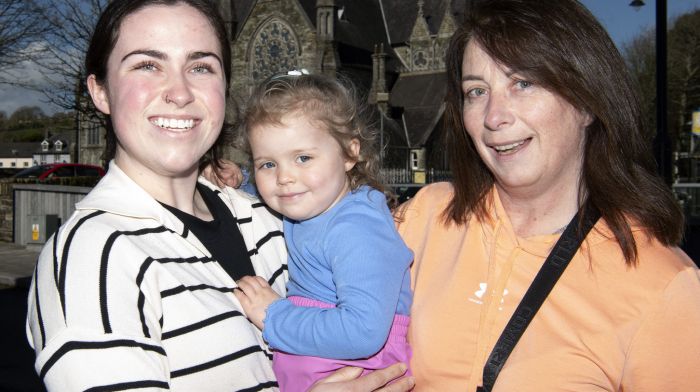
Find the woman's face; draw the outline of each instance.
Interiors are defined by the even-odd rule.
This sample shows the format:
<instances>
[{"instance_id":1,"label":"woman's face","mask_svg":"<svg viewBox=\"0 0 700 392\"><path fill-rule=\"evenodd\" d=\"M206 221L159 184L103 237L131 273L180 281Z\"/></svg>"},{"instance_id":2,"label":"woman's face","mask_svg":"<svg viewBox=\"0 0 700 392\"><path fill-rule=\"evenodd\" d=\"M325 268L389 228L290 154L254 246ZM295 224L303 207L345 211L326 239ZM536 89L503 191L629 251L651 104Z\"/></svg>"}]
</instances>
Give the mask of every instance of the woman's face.
<instances>
[{"instance_id":1,"label":"woman's face","mask_svg":"<svg viewBox=\"0 0 700 392\"><path fill-rule=\"evenodd\" d=\"M225 110L225 78L222 66L220 45L214 30L205 16L191 6L180 4L173 6L155 5L146 7L126 17L122 22L116 44L108 60L107 84L103 86L97 85L93 77L88 79L92 97L98 109L110 115L118 142L115 159L120 168L133 178L175 178L196 175L199 160L211 147L221 131Z\"/></svg>"},{"instance_id":2,"label":"woman's face","mask_svg":"<svg viewBox=\"0 0 700 392\"><path fill-rule=\"evenodd\" d=\"M577 110L561 97L529 81L523 76L497 63L477 45L470 41L466 48L462 65L462 90L464 98L463 123L481 158L494 176L498 187L513 195L540 195L546 192L562 192L572 186L577 187L582 168L585 128L590 122L590 116Z\"/></svg>"}]
</instances>

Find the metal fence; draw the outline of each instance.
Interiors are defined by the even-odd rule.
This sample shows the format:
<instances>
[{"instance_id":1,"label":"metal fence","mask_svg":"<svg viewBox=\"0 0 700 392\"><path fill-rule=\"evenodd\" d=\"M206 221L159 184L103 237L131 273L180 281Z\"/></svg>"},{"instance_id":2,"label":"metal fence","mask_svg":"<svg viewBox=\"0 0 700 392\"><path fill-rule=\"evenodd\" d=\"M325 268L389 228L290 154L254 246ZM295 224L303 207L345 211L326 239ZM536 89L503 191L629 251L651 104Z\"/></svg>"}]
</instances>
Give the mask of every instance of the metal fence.
<instances>
[{"instance_id":1,"label":"metal fence","mask_svg":"<svg viewBox=\"0 0 700 392\"><path fill-rule=\"evenodd\" d=\"M431 168L425 171L425 182L418 183L414 182L414 175L415 171L403 168L382 168L381 171L382 181L389 186L408 185L414 184L418 186L424 185L424 183L430 183L442 181L446 181L452 178L450 170L440 170Z\"/></svg>"},{"instance_id":2,"label":"metal fence","mask_svg":"<svg viewBox=\"0 0 700 392\"><path fill-rule=\"evenodd\" d=\"M20 245L41 244L45 243L62 222L66 220L75 211L75 204L83 198L92 189L88 187L81 187L39 184L14 184L13 189L13 242Z\"/></svg>"},{"instance_id":3,"label":"metal fence","mask_svg":"<svg viewBox=\"0 0 700 392\"><path fill-rule=\"evenodd\" d=\"M680 203L687 218L700 219L700 183L677 183L673 185L673 191Z\"/></svg>"}]
</instances>

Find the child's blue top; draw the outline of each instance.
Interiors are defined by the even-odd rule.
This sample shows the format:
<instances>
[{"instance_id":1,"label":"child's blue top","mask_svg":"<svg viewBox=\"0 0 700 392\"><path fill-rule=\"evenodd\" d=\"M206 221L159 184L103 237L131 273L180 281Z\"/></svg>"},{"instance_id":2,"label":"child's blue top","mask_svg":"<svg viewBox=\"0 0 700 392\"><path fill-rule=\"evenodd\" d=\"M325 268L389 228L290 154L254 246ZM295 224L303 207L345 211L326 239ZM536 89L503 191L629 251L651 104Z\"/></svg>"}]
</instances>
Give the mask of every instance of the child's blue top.
<instances>
[{"instance_id":1,"label":"child's blue top","mask_svg":"<svg viewBox=\"0 0 700 392\"><path fill-rule=\"evenodd\" d=\"M275 301L268 308L264 322L263 338L274 348L289 353L339 359L356 359L369 357L379 351L385 343L395 314L408 315L412 299L409 268L413 255L396 231L393 218L387 206L384 194L367 186L362 186L345 196L333 207L319 216L303 221L284 220L284 232L289 254L288 263L289 273L288 296L300 296L334 304L336 308L326 309L297 307L285 299Z\"/></svg>"}]
</instances>

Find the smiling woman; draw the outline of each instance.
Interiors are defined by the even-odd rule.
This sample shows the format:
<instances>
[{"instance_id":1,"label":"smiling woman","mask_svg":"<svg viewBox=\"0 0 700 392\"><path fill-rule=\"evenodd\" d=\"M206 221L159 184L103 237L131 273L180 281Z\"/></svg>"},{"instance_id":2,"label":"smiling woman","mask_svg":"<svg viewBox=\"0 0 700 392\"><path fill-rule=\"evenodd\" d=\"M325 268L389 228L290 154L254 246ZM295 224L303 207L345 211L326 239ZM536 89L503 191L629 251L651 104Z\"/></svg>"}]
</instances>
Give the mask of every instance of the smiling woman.
<instances>
[{"instance_id":1,"label":"smiling woman","mask_svg":"<svg viewBox=\"0 0 700 392\"><path fill-rule=\"evenodd\" d=\"M577 0L482 0L453 36L446 57L447 78L446 121L453 183L427 185L402 208L399 232L416 255L412 269L413 302L409 338L413 351L411 366L419 390L516 391L695 391L700 382L700 273L692 261L676 246L681 237L683 217L669 188L656 176L648 145L644 141L639 98L624 62L609 36L595 18ZM560 276L545 284L540 277L553 275L554 265L566 268ZM564 261L562 249L568 249L571 257ZM531 300L535 292L543 302Z\"/></svg>"},{"instance_id":2,"label":"smiling woman","mask_svg":"<svg viewBox=\"0 0 700 392\"><path fill-rule=\"evenodd\" d=\"M107 158L111 159L106 177L76 206L76 211L43 248L31 287L28 316L28 337L37 354L36 369L49 391L148 389L190 391L275 390L269 350L259 331L248 321L233 294L237 277L252 274L262 275L278 293L284 293L286 252L279 223L258 200L231 188L220 189L198 176L200 163L206 159L217 161L217 150L223 139L225 101L231 63L224 25L213 4L205 0L123 0L111 2L99 19L86 57L87 83L94 105L109 118Z\"/></svg>"},{"instance_id":3,"label":"smiling woman","mask_svg":"<svg viewBox=\"0 0 700 392\"><path fill-rule=\"evenodd\" d=\"M174 177L196 178L200 159L211 147L219 135L224 121L226 82L221 56L222 45L212 30L210 23L198 10L184 4L179 6L151 6L125 18L121 23L120 34L107 63L107 79L100 81L94 73L88 77L88 87L98 109L110 116L117 141L115 163L130 177L160 201L170 205L177 203L172 194L162 182ZM153 20L158 20L161 25L154 29ZM149 37L148 46L144 46L143 37ZM185 207L184 212L194 212ZM179 26L175 30L168 26Z\"/></svg>"}]
</instances>

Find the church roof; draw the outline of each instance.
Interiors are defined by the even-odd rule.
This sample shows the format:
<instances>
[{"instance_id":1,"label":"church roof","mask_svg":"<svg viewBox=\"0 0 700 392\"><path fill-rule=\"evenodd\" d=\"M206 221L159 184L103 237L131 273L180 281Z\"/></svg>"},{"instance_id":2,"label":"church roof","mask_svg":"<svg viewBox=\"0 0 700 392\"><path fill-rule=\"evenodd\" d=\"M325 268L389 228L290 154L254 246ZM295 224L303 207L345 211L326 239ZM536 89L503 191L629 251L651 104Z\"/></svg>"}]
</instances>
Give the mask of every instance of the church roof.
<instances>
[{"instance_id":1,"label":"church roof","mask_svg":"<svg viewBox=\"0 0 700 392\"><path fill-rule=\"evenodd\" d=\"M243 23L247 18L256 2L256 0L230 0L234 15L230 15L230 17L236 24L236 28L235 35L237 36L243 26Z\"/></svg>"},{"instance_id":2,"label":"church roof","mask_svg":"<svg viewBox=\"0 0 700 392\"><path fill-rule=\"evenodd\" d=\"M444 97L446 90L446 76L444 72L439 73L403 74L397 80L392 89L389 102L391 106L403 108L403 123L408 139L406 145L410 147L424 145L442 115L443 107L443 100L435 97Z\"/></svg>"},{"instance_id":3,"label":"church roof","mask_svg":"<svg viewBox=\"0 0 700 392\"><path fill-rule=\"evenodd\" d=\"M385 13L386 27L389 32L391 45L402 44L408 42L414 24L418 14L418 1L394 0L379 0L381 3ZM461 15L465 12L467 0L424 0L423 13L428 25L431 34L437 34L445 15L445 11L447 7L451 7L450 12L454 15Z\"/></svg>"},{"instance_id":4,"label":"church roof","mask_svg":"<svg viewBox=\"0 0 700 392\"><path fill-rule=\"evenodd\" d=\"M347 75L359 86L370 88L372 77L372 55L376 44L382 44L386 53L385 66L387 86L390 92L390 106L400 108L396 114L390 114L392 121L385 121L387 135L391 135L391 144L412 147L424 145L440 120L444 106L441 98L445 96L446 82L444 71L426 72L416 72L404 68L395 50L409 44L419 12L420 1L428 32L432 37L439 32L446 15L450 14L458 24L472 0L335 0L336 17L335 21L334 40L339 62L339 71ZM229 0L233 8L231 18L236 24L239 33L256 4L256 0ZM317 22L316 13L317 0L297 0L314 28Z\"/></svg>"},{"instance_id":5,"label":"church roof","mask_svg":"<svg viewBox=\"0 0 700 392\"><path fill-rule=\"evenodd\" d=\"M418 13L418 0L335 0L337 10L342 10L343 15L339 23L336 27L336 38L342 42L366 49L371 50L375 43L383 43L400 44L408 41ZM450 12L454 15L461 15L465 12L467 0L424 0L423 12L431 34L437 34L445 15L446 8L450 6ZM316 20L316 0L298 0L315 26ZM251 0L247 0L240 3L254 2Z\"/></svg>"},{"instance_id":6,"label":"church roof","mask_svg":"<svg viewBox=\"0 0 700 392\"><path fill-rule=\"evenodd\" d=\"M388 48L388 43L387 36L382 16L381 9L377 0L337 0L338 12L342 12L342 17L337 21L335 35L337 40L346 44L367 50L372 52L375 44L383 43Z\"/></svg>"}]
</instances>

